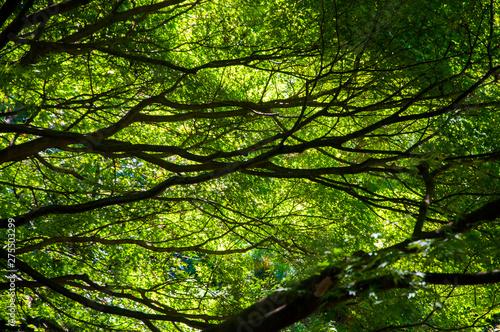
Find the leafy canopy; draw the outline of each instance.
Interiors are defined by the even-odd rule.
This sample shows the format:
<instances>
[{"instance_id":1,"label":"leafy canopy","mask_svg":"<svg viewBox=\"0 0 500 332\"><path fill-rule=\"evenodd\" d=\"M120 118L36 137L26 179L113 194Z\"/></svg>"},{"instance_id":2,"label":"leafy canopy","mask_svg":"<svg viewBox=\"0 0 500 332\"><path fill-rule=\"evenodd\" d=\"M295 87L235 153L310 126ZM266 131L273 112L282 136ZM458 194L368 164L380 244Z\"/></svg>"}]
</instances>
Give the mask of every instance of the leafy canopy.
<instances>
[{"instance_id":1,"label":"leafy canopy","mask_svg":"<svg viewBox=\"0 0 500 332\"><path fill-rule=\"evenodd\" d=\"M6 0L0 9L0 188L1 266L5 271L15 268L15 326L5 326L15 331L237 331L329 331L452 330L493 331L499 323L500 197L499 34L498 1L432 1L204 0L196 1L174 0L71 0L60 2ZM0 284L3 293L9 294L10 280ZM8 233L15 228L15 246L10 244ZM7 309L0 316L9 325ZM11 297L1 299L6 308Z\"/></svg>"}]
</instances>

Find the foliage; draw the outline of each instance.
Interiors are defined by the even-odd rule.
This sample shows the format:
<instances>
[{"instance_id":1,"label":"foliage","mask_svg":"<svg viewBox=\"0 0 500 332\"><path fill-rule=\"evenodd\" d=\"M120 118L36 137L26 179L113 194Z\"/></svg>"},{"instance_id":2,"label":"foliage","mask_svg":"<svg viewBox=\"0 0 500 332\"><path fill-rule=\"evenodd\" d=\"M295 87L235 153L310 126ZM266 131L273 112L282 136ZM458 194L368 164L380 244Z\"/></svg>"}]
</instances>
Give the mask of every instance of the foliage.
<instances>
[{"instance_id":1,"label":"foliage","mask_svg":"<svg viewBox=\"0 0 500 332\"><path fill-rule=\"evenodd\" d=\"M499 5L497 1L444 1L194 0L114 0L71 0L61 3L7 0L0 9L0 168L0 219L3 258L7 257L10 223L15 222L16 330L51 331L236 331L289 331L492 330L499 324L500 184ZM7 294L10 282L3 282L0 289ZM2 297L2 304L8 306L9 297ZM6 259L1 268L11 270ZM9 320L6 310L0 318Z\"/></svg>"}]
</instances>

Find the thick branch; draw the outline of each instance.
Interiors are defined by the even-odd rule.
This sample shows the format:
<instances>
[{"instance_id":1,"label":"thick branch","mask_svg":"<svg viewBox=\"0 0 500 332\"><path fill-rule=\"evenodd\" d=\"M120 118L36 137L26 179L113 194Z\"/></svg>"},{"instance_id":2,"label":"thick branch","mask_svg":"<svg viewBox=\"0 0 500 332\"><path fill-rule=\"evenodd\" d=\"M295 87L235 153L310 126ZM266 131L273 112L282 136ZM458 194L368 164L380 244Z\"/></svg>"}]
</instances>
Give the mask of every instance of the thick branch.
<instances>
[{"instance_id":1,"label":"thick branch","mask_svg":"<svg viewBox=\"0 0 500 332\"><path fill-rule=\"evenodd\" d=\"M203 331L206 332L228 332L241 331L264 332L276 332L316 312L365 295L367 291L374 292L380 292L398 288L410 288L413 281L417 280L417 273L410 273L399 276L383 276L359 281L340 287L335 287L338 282L338 269L334 267L329 267L320 274L312 277L302 282L295 288L286 292L281 291L273 293L224 322ZM429 284L450 285L474 285L500 283L500 271L471 274L459 274L427 273L422 277L423 281ZM318 291L326 285L325 290Z\"/></svg>"},{"instance_id":2,"label":"thick branch","mask_svg":"<svg viewBox=\"0 0 500 332\"><path fill-rule=\"evenodd\" d=\"M28 11L34 4L35 0L28 0L24 5L20 12L17 16L0 34L0 49L4 48L7 43L11 40L15 39L20 30L24 27L26 23L24 21L25 17L24 16ZM4 7L2 5L2 10Z\"/></svg>"},{"instance_id":3,"label":"thick branch","mask_svg":"<svg viewBox=\"0 0 500 332\"><path fill-rule=\"evenodd\" d=\"M0 27L2 27L5 22L10 15L15 12L15 11L20 4L21 3L17 0L6 0L4 4L0 7Z\"/></svg>"},{"instance_id":4,"label":"thick branch","mask_svg":"<svg viewBox=\"0 0 500 332\"><path fill-rule=\"evenodd\" d=\"M36 24L45 22L54 15L66 12L78 7L83 6L91 2L93 0L69 0L67 1L51 5L41 10L29 15L25 16L29 8L33 5L34 1L28 1L19 14L13 21L0 35L0 50L11 40L15 39L20 31L24 28ZM5 8L2 5L2 10Z\"/></svg>"},{"instance_id":5,"label":"thick branch","mask_svg":"<svg viewBox=\"0 0 500 332\"><path fill-rule=\"evenodd\" d=\"M432 198L434 194L434 190L435 186L434 181L429 171L429 166L427 162L422 162L418 167L419 171L423 178L425 184L426 190L424 198L420 205L419 211L413 233L413 237L418 237L422 232L422 230Z\"/></svg>"},{"instance_id":6,"label":"thick branch","mask_svg":"<svg viewBox=\"0 0 500 332\"><path fill-rule=\"evenodd\" d=\"M429 284L444 285L452 285L456 286L473 285L500 283L500 270L497 270L489 272L481 272L473 274L457 274L435 273L429 273L425 274L424 278L424 282Z\"/></svg>"},{"instance_id":7,"label":"thick branch","mask_svg":"<svg viewBox=\"0 0 500 332\"><path fill-rule=\"evenodd\" d=\"M428 232L423 232L419 238L425 238L429 239L436 238L441 238L451 234L456 234L464 232L470 229L477 224L482 222L493 221L498 218L500 218L500 198L487 204L464 216L457 217L455 221L451 222L444 226L439 228L434 231Z\"/></svg>"},{"instance_id":8,"label":"thick branch","mask_svg":"<svg viewBox=\"0 0 500 332\"><path fill-rule=\"evenodd\" d=\"M309 316L320 309L322 304L321 298L325 291L335 286L339 281L338 277L339 269L335 267L330 267L323 270L321 274L313 276L303 281L291 290L275 292L222 323L207 329L203 332L227 332L242 331L265 332L277 331L298 321Z\"/></svg>"}]
</instances>

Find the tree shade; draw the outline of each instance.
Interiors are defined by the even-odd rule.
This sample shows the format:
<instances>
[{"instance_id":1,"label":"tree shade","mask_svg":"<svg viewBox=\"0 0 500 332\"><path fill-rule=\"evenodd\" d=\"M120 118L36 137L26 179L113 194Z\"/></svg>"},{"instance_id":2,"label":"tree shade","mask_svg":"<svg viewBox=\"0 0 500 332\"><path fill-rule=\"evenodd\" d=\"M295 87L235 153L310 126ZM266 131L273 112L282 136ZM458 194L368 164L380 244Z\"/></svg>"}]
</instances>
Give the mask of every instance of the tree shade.
<instances>
[{"instance_id":1,"label":"tree shade","mask_svg":"<svg viewBox=\"0 0 500 332\"><path fill-rule=\"evenodd\" d=\"M498 1L304 0L200 0L24 1L6 0L0 8L0 210L1 266L7 278L0 282L2 310L0 328L15 331L395 331L495 331L500 324L500 35Z\"/></svg>"}]
</instances>

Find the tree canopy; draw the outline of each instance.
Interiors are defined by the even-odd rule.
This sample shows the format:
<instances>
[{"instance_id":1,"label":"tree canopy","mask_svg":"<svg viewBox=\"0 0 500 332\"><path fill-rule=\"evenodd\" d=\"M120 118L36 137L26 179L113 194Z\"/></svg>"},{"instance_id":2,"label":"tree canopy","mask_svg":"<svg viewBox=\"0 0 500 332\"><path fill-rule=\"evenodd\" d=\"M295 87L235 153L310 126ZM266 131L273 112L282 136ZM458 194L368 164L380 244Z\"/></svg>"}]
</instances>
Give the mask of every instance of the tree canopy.
<instances>
[{"instance_id":1,"label":"tree canopy","mask_svg":"<svg viewBox=\"0 0 500 332\"><path fill-rule=\"evenodd\" d=\"M6 0L0 8L0 237L2 241L0 266L8 277L0 284L3 308L15 302L15 325L6 309L1 314L3 329L15 331L401 331L494 331L500 324L500 9L499 1L365 0L69 0L61 2L34 0Z\"/></svg>"}]
</instances>

